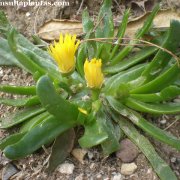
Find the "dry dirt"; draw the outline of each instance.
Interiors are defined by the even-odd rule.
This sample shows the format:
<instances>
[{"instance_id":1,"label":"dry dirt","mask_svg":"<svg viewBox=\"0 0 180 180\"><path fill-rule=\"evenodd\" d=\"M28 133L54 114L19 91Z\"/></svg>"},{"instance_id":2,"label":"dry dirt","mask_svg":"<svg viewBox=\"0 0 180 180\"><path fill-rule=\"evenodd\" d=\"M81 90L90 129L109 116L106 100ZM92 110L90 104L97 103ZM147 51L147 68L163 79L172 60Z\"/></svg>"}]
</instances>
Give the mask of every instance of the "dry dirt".
<instances>
[{"instance_id":1,"label":"dry dirt","mask_svg":"<svg viewBox=\"0 0 180 180\"><path fill-rule=\"evenodd\" d=\"M60 173L59 168L50 176L44 173L44 169L47 164L47 160L49 156L49 149L44 150L42 149L30 156L21 160L12 162L18 169L18 173L11 177L11 179L34 179L41 180L39 179L57 180L55 179L64 180L72 180L74 179L79 180L84 179L101 180L101 179L105 180L111 179L116 180L120 179L137 180L157 180L158 178L153 171L144 155L140 153L134 162L137 166L136 172L129 176L124 176L120 174L120 169L122 162L114 155L112 155L105 160L102 153L98 148L87 150L87 153L84 158L84 164L80 163L72 155L65 161L75 166L73 173L68 175ZM40 26L46 21L55 18L64 18L80 20L82 10L87 6L89 11L92 16L97 16L98 10L101 4L101 0L95 0L92 4L92 0L85 1L80 10L79 8L82 2L81 0L77 1L70 0L70 6L63 9L60 9L56 7L43 7L39 8L35 7L28 7L24 8L8 7L0 8L5 10L7 16L13 25L23 34L28 37L37 32ZM0 83L12 84L17 83L20 85L25 85L33 83L31 76L25 72L17 68L12 68L4 67L0 69ZM161 156L172 168L178 177L180 177L180 155L178 152L171 148L158 142L152 140L152 142ZM113 11L114 19L119 20L122 18L122 13L126 7L130 5L130 0L126 1L113 1ZM149 120L154 122L161 128L163 129L167 127L174 121L173 117L166 117L156 118L149 117ZM180 136L180 122L177 122L167 129L168 131L178 137ZM1 153L0 160L0 176L1 176L4 168L9 161ZM4 116L4 113L15 111L11 107L0 106L0 116ZM137 16L144 12L138 7L135 3L132 8L134 8L132 16ZM162 2L165 6L173 5L172 8L177 7L176 2L173 4L172 1ZM6 136L7 132L0 130L0 137ZM153 8L150 6L153 1L150 4L146 4L146 8ZM122 2L119 7L116 4L120 2ZM165 123L162 123L162 120L166 120ZM78 147L77 143L75 147Z\"/></svg>"}]
</instances>

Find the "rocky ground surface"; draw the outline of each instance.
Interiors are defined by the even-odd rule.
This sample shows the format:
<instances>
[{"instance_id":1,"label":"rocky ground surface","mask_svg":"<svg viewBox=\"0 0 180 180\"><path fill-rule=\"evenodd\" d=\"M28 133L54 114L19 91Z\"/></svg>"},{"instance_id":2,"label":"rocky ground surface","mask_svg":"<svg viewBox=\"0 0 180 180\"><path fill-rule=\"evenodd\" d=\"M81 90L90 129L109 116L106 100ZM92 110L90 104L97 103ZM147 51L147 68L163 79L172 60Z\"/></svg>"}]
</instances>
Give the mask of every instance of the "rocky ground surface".
<instances>
[{"instance_id":1,"label":"rocky ground surface","mask_svg":"<svg viewBox=\"0 0 180 180\"><path fill-rule=\"evenodd\" d=\"M50 152L50 148L40 150L34 154L26 158L16 161L10 161L4 157L2 153L0 155L0 177L5 180L10 179L35 179L39 180L43 179L54 180L108 180L119 180L123 179L134 180L156 180L160 179L156 175L145 157L131 141L125 138L121 143L121 150L115 154L111 155L110 157L104 158L102 153L98 148L88 149L81 149L77 143L71 154L65 162L57 168L53 174L49 175L45 173L45 166L46 168ZM0 8L4 9L9 19L15 27L27 37L37 32L39 27L46 21L55 18L64 18L80 20L82 10L87 6L89 11L92 16L97 16L98 11L102 1L95 0L92 4L91 0L84 1L80 0L78 1L70 1L70 7L66 7L62 9L47 7L40 8L34 7L18 8L10 7ZM0 67L0 84L13 84L26 85L33 84L32 77L27 73L17 68ZM180 177L180 155L178 152L171 148L158 142L152 140L152 142L161 156L172 168L178 177ZM144 10L141 6L136 3L132 3L132 0L124 1L113 0L113 14L115 20L121 20L124 9L131 5L133 9L132 17L141 15ZM178 137L180 136L180 122L175 120L173 116L164 116L162 117L148 117L150 121L157 124L160 128L165 129L165 128L171 133ZM169 6L174 9L180 8L179 1L170 0L168 1L162 1L163 6ZM0 105L0 116L6 116L7 112L12 112L16 110L15 108L7 107ZM140 1L139 2L144 3L144 8L151 8L151 4L155 1L148 0ZM2 138L6 136L9 132L0 130L0 137ZM7 96L3 94L0 94L2 96Z\"/></svg>"}]
</instances>

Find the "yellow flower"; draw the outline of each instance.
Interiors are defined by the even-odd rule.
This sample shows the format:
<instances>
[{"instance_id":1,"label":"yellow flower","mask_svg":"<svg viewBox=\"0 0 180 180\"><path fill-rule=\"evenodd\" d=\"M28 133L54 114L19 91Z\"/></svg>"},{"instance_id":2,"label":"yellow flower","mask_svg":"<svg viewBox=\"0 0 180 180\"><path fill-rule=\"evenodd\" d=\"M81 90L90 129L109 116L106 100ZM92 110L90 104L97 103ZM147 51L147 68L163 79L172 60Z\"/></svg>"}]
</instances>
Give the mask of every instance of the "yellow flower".
<instances>
[{"instance_id":1,"label":"yellow flower","mask_svg":"<svg viewBox=\"0 0 180 180\"><path fill-rule=\"evenodd\" d=\"M89 62L86 58L86 60L84 64L84 66L85 78L87 82L87 86L91 88L98 89L100 89L103 83L104 79L104 77L101 69L102 63L102 61L103 60L94 58L90 61Z\"/></svg>"},{"instance_id":2,"label":"yellow flower","mask_svg":"<svg viewBox=\"0 0 180 180\"><path fill-rule=\"evenodd\" d=\"M49 47L48 51L50 54L55 60L59 68L62 73L68 73L72 71L74 69L76 61L75 57L75 53L80 43L79 39L76 43L76 35L71 36L70 34L66 34L63 38L63 36L64 35L60 34L59 42L54 42L54 45L51 44Z\"/></svg>"}]
</instances>

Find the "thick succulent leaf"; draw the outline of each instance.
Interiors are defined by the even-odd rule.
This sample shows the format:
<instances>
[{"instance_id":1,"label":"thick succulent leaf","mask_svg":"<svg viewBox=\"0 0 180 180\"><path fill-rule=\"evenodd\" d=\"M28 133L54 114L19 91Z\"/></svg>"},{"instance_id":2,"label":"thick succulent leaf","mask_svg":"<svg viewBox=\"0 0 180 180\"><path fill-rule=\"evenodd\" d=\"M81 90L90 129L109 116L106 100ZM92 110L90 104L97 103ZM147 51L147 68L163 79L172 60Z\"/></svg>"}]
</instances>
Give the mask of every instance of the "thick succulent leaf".
<instances>
[{"instance_id":1,"label":"thick succulent leaf","mask_svg":"<svg viewBox=\"0 0 180 180\"><path fill-rule=\"evenodd\" d=\"M147 138L140 134L130 122L126 119L122 117L119 117L119 123L120 127L124 132L139 148L147 158L151 164L154 170L160 178L162 180L177 180L177 178L174 173L166 162L158 155L153 146L149 141Z\"/></svg>"},{"instance_id":2,"label":"thick succulent leaf","mask_svg":"<svg viewBox=\"0 0 180 180\"><path fill-rule=\"evenodd\" d=\"M137 38L141 38L144 34L148 32L152 25L154 17L155 17L158 12L160 8L159 4L157 4L154 8L153 10L147 19L144 23L143 27L137 31L136 35L134 36Z\"/></svg>"},{"instance_id":3,"label":"thick succulent leaf","mask_svg":"<svg viewBox=\"0 0 180 180\"><path fill-rule=\"evenodd\" d=\"M129 109L119 102L113 98L112 97L108 97L108 101L110 105L116 112L129 119L136 125L146 132L151 136L158 140L163 142L179 150L180 150L180 140L164 131L155 126L144 119L141 115L134 111Z\"/></svg>"},{"instance_id":4,"label":"thick succulent leaf","mask_svg":"<svg viewBox=\"0 0 180 180\"><path fill-rule=\"evenodd\" d=\"M19 67L19 64L17 60L11 51L8 44L7 40L6 40L1 37L0 38L0 66L6 65L7 66L11 66L18 65Z\"/></svg>"},{"instance_id":5,"label":"thick succulent leaf","mask_svg":"<svg viewBox=\"0 0 180 180\"><path fill-rule=\"evenodd\" d=\"M158 77L146 84L131 90L131 93L134 94L150 93L154 93L158 92L163 89L172 84L175 82L177 75L178 77L180 73L180 69L177 64L174 64L173 66L168 69L162 74L158 76ZM130 86L134 87L132 86L136 87L138 85L134 85L137 83L131 83L133 84Z\"/></svg>"},{"instance_id":6,"label":"thick succulent leaf","mask_svg":"<svg viewBox=\"0 0 180 180\"><path fill-rule=\"evenodd\" d=\"M146 65L147 64L142 64L135 66L130 69L129 69L125 71L123 71L113 76L112 76L105 81L105 84L104 91L108 93L112 91L117 90L119 88L120 84L126 83L139 77L140 75L144 69Z\"/></svg>"},{"instance_id":7,"label":"thick succulent leaf","mask_svg":"<svg viewBox=\"0 0 180 180\"><path fill-rule=\"evenodd\" d=\"M4 149L4 153L7 158L12 159L17 159L22 158L32 153L41 147L41 146L50 142L58 136L69 129L73 127L72 126L68 124L63 124L58 120L53 117L54 116L49 116L46 120L41 123L33 128L25 134L21 140L16 143L8 146Z\"/></svg>"},{"instance_id":8,"label":"thick succulent leaf","mask_svg":"<svg viewBox=\"0 0 180 180\"><path fill-rule=\"evenodd\" d=\"M94 120L92 123L88 124L84 124L85 129L85 133L84 134L78 141L81 147L84 148L89 148L100 144L106 140L107 140L108 136L108 135L104 130L102 126L98 121Z\"/></svg>"},{"instance_id":9,"label":"thick succulent leaf","mask_svg":"<svg viewBox=\"0 0 180 180\"><path fill-rule=\"evenodd\" d=\"M11 26L9 23L5 13L3 12L5 11L0 10L0 35L5 35L10 28Z\"/></svg>"},{"instance_id":10,"label":"thick succulent leaf","mask_svg":"<svg viewBox=\"0 0 180 180\"><path fill-rule=\"evenodd\" d=\"M34 86L18 86L4 85L0 85L0 91L2 92L14 94L23 95L36 95L36 87Z\"/></svg>"},{"instance_id":11,"label":"thick succulent leaf","mask_svg":"<svg viewBox=\"0 0 180 180\"><path fill-rule=\"evenodd\" d=\"M76 67L78 71L83 78L84 74L84 70L83 68L84 66L84 62L86 59L88 53L88 58L90 59L94 57L96 52L96 43L92 41L88 41L90 42L85 42L81 43L79 48L78 49L77 59L76 63ZM84 39L94 38L94 33L92 33L94 26L93 22L89 16L87 9L86 8L83 12L82 17L83 28L83 32L86 33Z\"/></svg>"},{"instance_id":12,"label":"thick succulent leaf","mask_svg":"<svg viewBox=\"0 0 180 180\"><path fill-rule=\"evenodd\" d=\"M104 0L103 4L100 10L98 18L97 23L99 23L96 29L95 33L95 37L98 38L108 38L108 37L112 38L114 35L114 27L112 13L111 9L112 1L110 0ZM108 60L109 54L112 44L108 43L103 43L97 42L98 51L96 57L99 58L103 59L104 61L107 60ZM109 40L109 42L112 42L112 40Z\"/></svg>"},{"instance_id":13,"label":"thick succulent leaf","mask_svg":"<svg viewBox=\"0 0 180 180\"><path fill-rule=\"evenodd\" d=\"M27 49L32 51L39 56L45 59L47 60L45 61L52 61L50 62L54 63L53 59L51 57L47 52L48 51L45 51L39 48L28 40L28 39L21 34L18 33L17 36L17 40L19 45ZM9 31L12 27L12 26L9 22L7 18L5 13L2 11L0 11L0 33L1 33L6 36L7 36Z\"/></svg>"},{"instance_id":14,"label":"thick succulent leaf","mask_svg":"<svg viewBox=\"0 0 180 180\"><path fill-rule=\"evenodd\" d=\"M61 74L59 70L58 66L51 61L46 59L45 58L38 55L34 52L31 50L27 49L23 47L19 47L20 50L28 57L36 64L40 67L46 71L46 73L50 74L50 76L51 76L55 79L61 80L62 78Z\"/></svg>"},{"instance_id":15,"label":"thick succulent leaf","mask_svg":"<svg viewBox=\"0 0 180 180\"><path fill-rule=\"evenodd\" d=\"M79 48L78 49L77 57L76 64L76 68L79 74L83 77L84 75L84 67L83 69L84 65L84 62L86 58L86 48L85 44L81 44Z\"/></svg>"},{"instance_id":16,"label":"thick succulent leaf","mask_svg":"<svg viewBox=\"0 0 180 180\"><path fill-rule=\"evenodd\" d=\"M38 73L38 77L44 74L45 74L45 70L32 61L31 58L30 58L22 52L22 49L21 51L19 47L18 49L17 42L17 32L13 29L11 29L8 36L8 43L11 50L14 55L18 61L24 68L25 69L29 72L34 75L37 75Z\"/></svg>"},{"instance_id":17,"label":"thick succulent leaf","mask_svg":"<svg viewBox=\"0 0 180 180\"><path fill-rule=\"evenodd\" d=\"M104 0L103 4L100 10L98 17L98 23L99 23L101 24L97 27L96 32L97 30L96 35L96 37L101 37L102 34L104 38L105 37L113 37L114 33L114 26L113 21L111 8L112 2L111 0Z\"/></svg>"},{"instance_id":18,"label":"thick succulent leaf","mask_svg":"<svg viewBox=\"0 0 180 180\"><path fill-rule=\"evenodd\" d=\"M85 40L87 39L94 38L95 36L93 31L94 29L94 25L93 21L90 17L87 9L83 11L82 18L83 28L83 32L86 34L84 38ZM96 42L94 41L86 41L88 42L83 42L82 46L86 47L85 48L85 53L86 51L85 57L83 61L84 62L86 58L87 58L91 59L95 57L96 51ZM87 55L88 53L88 57ZM83 64L84 66L84 63Z\"/></svg>"},{"instance_id":19,"label":"thick succulent leaf","mask_svg":"<svg viewBox=\"0 0 180 180\"><path fill-rule=\"evenodd\" d=\"M114 66L109 66L104 68L103 71L104 73L108 73L113 74L117 73L121 71L129 68L136 64L141 62L148 58L150 55L154 54L157 50L157 48L151 47L147 47L149 48L145 48L141 50L131 57L125 60L120 62Z\"/></svg>"},{"instance_id":20,"label":"thick succulent leaf","mask_svg":"<svg viewBox=\"0 0 180 180\"><path fill-rule=\"evenodd\" d=\"M130 10L129 9L125 11L123 17L122 21L118 29L117 36L118 39L116 43L117 43L113 48L109 59L112 59L117 52L118 48L119 50L120 45L119 45L122 41L122 39L124 36L128 21L128 17L129 17Z\"/></svg>"},{"instance_id":21,"label":"thick succulent leaf","mask_svg":"<svg viewBox=\"0 0 180 180\"><path fill-rule=\"evenodd\" d=\"M0 149L2 150L8 146L12 144L14 144L18 142L25 134L24 132L22 133L18 133L10 135L9 136L5 138L0 140Z\"/></svg>"},{"instance_id":22,"label":"thick succulent leaf","mask_svg":"<svg viewBox=\"0 0 180 180\"><path fill-rule=\"evenodd\" d=\"M55 63L51 56L50 56L48 52L41 49L28 40L28 39L21 34L17 34L17 41L20 46L25 48L26 49L31 51L35 53L33 54L35 54L43 59L47 62L49 63L47 64L55 65Z\"/></svg>"},{"instance_id":23,"label":"thick succulent leaf","mask_svg":"<svg viewBox=\"0 0 180 180\"><path fill-rule=\"evenodd\" d=\"M57 167L60 164L67 158L72 150L72 149L74 145L75 138L75 134L74 129L69 129L60 135L56 138L52 148L51 157L50 155L48 166L46 170L48 173L52 173Z\"/></svg>"},{"instance_id":24,"label":"thick succulent leaf","mask_svg":"<svg viewBox=\"0 0 180 180\"><path fill-rule=\"evenodd\" d=\"M83 28L83 32L85 33L89 33L93 30L94 26L94 24L90 17L87 9L85 9L82 14L82 18Z\"/></svg>"},{"instance_id":25,"label":"thick succulent leaf","mask_svg":"<svg viewBox=\"0 0 180 180\"><path fill-rule=\"evenodd\" d=\"M0 119L1 123L0 129L1 128L9 128L25 121L45 111L45 109L41 107L37 107L39 106L35 107L34 107L23 110L18 111L20 112L10 113L7 117L3 118Z\"/></svg>"},{"instance_id":26,"label":"thick succulent leaf","mask_svg":"<svg viewBox=\"0 0 180 180\"><path fill-rule=\"evenodd\" d=\"M154 58L144 71L142 74L142 76L146 77L146 81L144 83L148 82L158 75L165 67L171 59L172 56L166 52L160 49ZM172 20L174 21L171 21L170 27L166 37L162 45L162 47L167 49L173 53L175 53L176 52L178 47L179 47L180 40L180 36L177 36L180 30L180 22L178 21Z\"/></svg>"},{"instance_id":27,"label":"thick succulent leaf","mask_svg":"<svg viewBox=\"0 0 180 180\"><path fill-rule=\"evenodd\" d=\"M157 102L170 100L180 95L180 87L174 86L170 86L165 88L164 89L157 93L147 94L130 94L130 98L131 97L135 99L139 100L143 102Z\"/></svg>"},{"instance_id":28,"label":"thick succulent leaf","mask_svg":"<svg viewBox=\"0 0 180 180\"><path fill-rule=\"evenodd\" d=\"M77 106L69 102L61 97L56 91L49 77L45 75L46 76L42 76L37 83L37 95L38 95L41 102L44 107L49 113L53 115L61 122L72 124L73 124L76 122L79 112Z\"/></svg>"},{"instance_id":29,"label":"thick succulent leaf","mask_svg":"<svg viewBox=\"0 0 180 180\"><path fill-rule=\"evenodd\" d=\"M39 104L40 104L39 98L37 96L33 96L33 97L24 98L20 99L12 99L0 98L0 104L4 104L5 105L18 107L29 106L33 106Z\"/></svg>"},{"instance_id":30,"label":"thick succulent leaf","mask_svg":"<svg viewBox=\"0 0 180 180\"><path fill-rule=\"evenodd\" d=\"M21 133L25 132L24 133L29 131L37 125L43 122L50 114L46 111L32 118L27 121L21 126L20 131Z\"/></svg>"},{"instance_id":31,"label":"thick succulent leaf","mask_svg":"<svg viewBox=\"0 0 180 180\"><path fill-rule=\"evenodd\" d=\"M138 30L135 36L136 40L137 39L141 38L144 34L148 32L151 27L153 20L159 9L159 8L158 4L153 10L152 12L145 22L143 26L140 30ZM122 60L131 52L134 46L132 45L134 44L138 41L132 40L131 40L129 44L131 45L128 45L121 50L119 54L112 59L111 62L112 65L116 64Z\"/></svg>"},{"instance_id":32,"label":"thick succulent leaf","mask_svg":"<svg viewBox=\"0 0 180 180\"><path fill-rule=\"evenodd\" d=\"M119 137L120 133L121 132L117 132L116 127L116 125L112 123L112 122L103 111L101 112L96 116L98 116L97 119L101 124L104 130L108 135L108 139L106 139L103 143L102 141L101 146L103 150L104 155L107 156L118 150L120 146L119 142L120 136Z\"/></svg>"},{"instance_id":33,"label":"thick succulent leaf","mask_svg":"<svg viewBox=\"0 0 180 180\"><path fill-rule=\"evenodd\" d=\"M143 112L154 114L176 114L180 113L180 103L166 103L162 104L145 103L135 99L131 98L127 98L125 104L129 107L133 109L138 111Z\"/></svg>"},{"instance_id":34,"label":"thick succulent leaf","mask_svg":"<svg viewBox=\"0 0 180 180\"><path fill-rule=\"evenodd\" d=\"M84 77L84 63L86 59L90 59L94 58L97 50L96 43L95 41L86 41L88 42L83 42L81 43L79 49L78 47L77 59L76 63L76 67L81 76ZM94 33L92 33L91 31L89 32L85 35L84 40L94 38ZM93 30L92 28L91 30Z\"/></svg>"}]
</instances>

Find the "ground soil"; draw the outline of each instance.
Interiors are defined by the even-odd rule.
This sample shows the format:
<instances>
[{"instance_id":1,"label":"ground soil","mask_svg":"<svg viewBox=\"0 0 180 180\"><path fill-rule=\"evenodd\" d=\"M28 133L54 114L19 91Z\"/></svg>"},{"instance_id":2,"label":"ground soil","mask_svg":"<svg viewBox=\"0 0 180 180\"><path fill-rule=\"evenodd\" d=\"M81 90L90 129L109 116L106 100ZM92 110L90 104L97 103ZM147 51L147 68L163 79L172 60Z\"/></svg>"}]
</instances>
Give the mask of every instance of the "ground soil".
<instances>
[{"instance_id":1,"label":"ground soil","mask_svg":"<svg viewBox=\"0 0 180 180\"><path fill-rule=\"evenodd\" d=\"M10 179L44 179L53 180L60 179L67 180L77 179L75 180L88 179L96 180L101 179L112 179L119 175L122 162L114 155L104 159L102 152L97 148L89 150L84 159L84 164L78 162L72 155L65 161L76 165L73 174L67 175L60 173L58 168L54 173L49 176L44 172L44 169L47 164L47 160L49 156L49 148L45 152L43 149L32 155L21 160L12 162L20 171ZM81 8L80 8L82 1L76 1L70 0L70 6L63 9L55 7L45 7L41 8L33 7L19 8L13 7L0 8L6 11L7 16L11 22L21 33L30 38L31 35L37 32L40 26L44 24L45 21L56 18L63 18L81 20L81 14L83 9L87 6L91 16L97 16L98 11L102 1L95 0L92 4L92 0L85 1ZM17 68L2 67L0 70L0 83L9 84L15 84L24 85L33 84L32 77L27 73ZM135 180L156 180L158 178L152 169L144 155L140 153L134 162L136 163L137 167L136 172L129 176L122 176L122 179ZM170 165L178 177L180 177L180 154L175 150L154 140L151 140L162 158ZM122 18L122 11L129 6L131 1L117 1L113 1L113 11L114 19L119 20ZM148 117L150 121L157 124L161 128L163 129L169 126L174 120L174 116L164 116L162 117ZM180 136L180 122L177 122L168 128L168 131L178 137ZM1 153L0 160L0 177L4 168L9 161ZM17 110L10 107L0 106L0 116L4 116L7 112L11 112ZM172 1L163 2L165 7L177 8L176 1L172 2ZM138 16L144 12L135 5L132 17ZM8 132L0 130L0 137L6 136ZM165 119L167 123L161 123ZM120 2L120 7L116 5ZM77 143L75 147L79 147ZM151 8L149 5L147 8Z\"/></svg>"}]
</instances>

